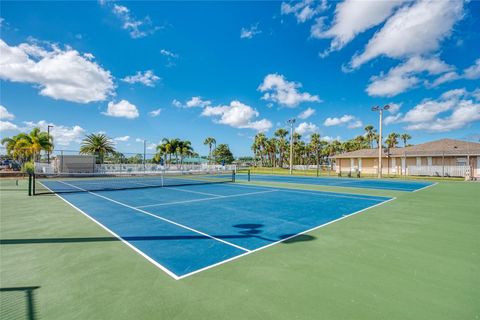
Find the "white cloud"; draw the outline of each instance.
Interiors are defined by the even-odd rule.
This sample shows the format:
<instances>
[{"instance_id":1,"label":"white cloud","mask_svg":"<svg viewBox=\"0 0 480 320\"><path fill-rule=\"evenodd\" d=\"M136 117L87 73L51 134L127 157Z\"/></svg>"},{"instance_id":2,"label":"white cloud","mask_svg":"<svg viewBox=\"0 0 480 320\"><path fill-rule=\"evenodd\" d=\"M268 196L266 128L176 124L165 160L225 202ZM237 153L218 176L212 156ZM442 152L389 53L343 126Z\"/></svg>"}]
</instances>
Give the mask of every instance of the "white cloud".
<instances>
[{"instance_id":1,"label":"white cloud","mask_svg":"<svg viewBox=\"0 0 480 320\"><path fill-rule=\"evenodd\" d=\"M179 55L171 51L165 49L161 49L160 52L160 54L166 57L168 62L166 66L169 67L175 66L176 64L176 59L180 58L179 57Z\"/></svg>"},{"instance_id":2,"label":"white cloud","mask_svg":"<svg viewBox=\"0 0 480 320\"><path fill-rule=\"evenodd\" d=\"M337 140L337 141L341 141L341 137L339 136L335 137L327 136L321 136L321 140L323 140L327 142L331 142Z\"/></svg>"},{"instance_id":3,"label":"white cloud","mask_svg":"<svg viewBox=\"0 0 480 320\"><path fill-rule=\"evenodd\" d=\"M390 115L386 117L385 117L383 122L386 126L387 125L398 122L402 117L404 115L401 113L399 113L394 115Z\"/></svg>"},{"instance_id":4,"label":"white cloud","mask_svg":"<svg viewBox=\"0 0 480 320\"><path fill-rule=\"evenodd\" d=\"M182 107L182 103L179 101L175 99L172 100L172 105L173 105L178 108Z\"/></svg>"},{"instance_id":5,"label":"white cloud","mask_svg":"<svg viewBox=\"0 0 480 320\"><path fill-rule=\"evenodd\" d=\"M202 113L203 116L214 117L216 122L234 127L235 128L249 128L258 131L268 131L272 127L272 123L268 119L255 120L259 115L258 111L247 105L246 105L236 100L230 103L230 105L224 105L212 107L213 106L206 106Z\"/></svg>"},{"instance_id":6,"label":"white cloud","mask_svg":"<svg viewBox=\"0 0 480 320\"><path fill-rule=\"evenodd\" d=\"M299 133L301 135L309 134L318 132L319 130L319 129L316 125L312 123L302 122L295 128L295 132Z\"/></svg>"},{"instance_id":7,"label":"white cloud","mask_svg":"<svg viewBox=\"0 0 480 320\"><path fill-rule=\"evenodd\" d=\"M162 55L172 58L176 58L174 59L178 58L178 54L175 53L171 51L165 49L161 49L160 51L161 55Z\"/></svg>"},{"instance_id":8,"label":"white cloud","mask_svg":"<svg viewBox=\"0 0 480 320\"><path fill-rule=\"evenodd\" d=\"M114 4L112 8L112 12L121 20L123 29L127 30L132 38L141 38L151 34L160 29L160 27L154 26L149 16L144 17L144 18L139 20L132 16L129 9L125 6Z\"/></svg>"},{"instance_id":9,"label":"white cloud","mask_svg":"<svg viewBox=\"0 0 480 320\"><path fill-rule=\"evenodd\" d=\"M73 142L80 143L82 138L85 134L85 130L81 127L77 125L71 127L67 126L59 125L45 121L46 120L42 120L37 122L24 122L26 126L23 130L30 130L36 127L38 127L47 132L47 125L54 126L50 128L50 133L54 141L54 145L64 146L68 146Z\"/></svg>"},{"instance_id":10,"label":"white cloud","mask_svg":"<svg viewBox=\"0 0 480 320\"><path fill-rule=\"evenodd\" d=\"M17 125L9 121L1 121L0 119L0 132L7 131L17 131L21 130Z\"/></svg>"},{"instance_id":11,"label":"white cloud","mask_svg":"<svg viewBox=\"0 0 480 320\"><path fill-rule=\"evenodd\" d=\"M359 34L385 21L393 12L395 8L405 2L403 1L369 1L347 0L337 4L335 11L335 17L333 22L328 30L324 30L324 18L318 18L316 22L311 29L311 36L314 38L332 38L330 46L322 55L324 56L330 52L339 50L352 40Z\"/></svg>"},{"instance_id":12,"label":"white cloud","mask_svg":"<svg viewBox=\"0 0 480 320\"><path fill-rule=\"evenodd\" d=\"M312 108L308 108L302 112L298 115L298 118L302 119L306 119L313 115L315 112L316 111Z\"/></svg>"},{"instance_id":13,"label":"white cloud","mask_svg":"<svg viewBox=\"0 0 480 320\"><path fill-rule=\"evenodd\" d=\"M358 128L363 126L363 125L362 121L358 120L356 120L354 121L350 123L349 123L347 127L350 129L353 129Z\"/></svg>"},{"instance_id":14,"label":"white cloud","mask_svg":"<svg viewBox=\"0 0 480 320\"><path fill-rule=\"evenodd\" d=\"M312 18L323 11L327 9L328 5L327 0L318 1L308 0L303 0L298 2L289 2L291 3L282 2L281 7L281 14L285 15L288 14L294 14L296 18L298 23L303 23Z\"/></svg>"},{"instance_id":15,"label":"white cloud","mask_svg":"<svg viewBox=\"0 0 480 320\"><path fill-rule=\"evenodd\" d=\"M475 61L475 64L468 68L464 70L464 78L473 80L475 79L479 79L480 77L480 58Z\"/></svg>"},{"instance_id":16,"label":"white cloud","mask_svg":"<svg viewBox=\"0 0 480 320\"><path fill-rule=\"evenodd\" d=\"M357 68L368 61L377 57L383 55L393 58L401 58L430 53L435 51L439 48L440 42L449 36L454 25L457 21L463 18L463 8L464 2L460 0L441 1L435 0L420 0L409 6L405 6L397 10L393 16L389 18L381 30L376 33L368 42L363 53L354 56L350 65L353 68Z\"/></svg>"},{"instance_id":17,"label":"white cloud","mask_svg":"<svg viewBox=\"0 0 480 320\"><path fill-rule=\"evenodd\" d=\"M145 86L154 87L156 82L161 79L160 77L156 76L153 72L153 70L148 70L144 72L138 71L135 75L131 76L128 76L122 79L122 81L132 84L137 83L141 83L145 85Z\"/></svg>"},{"instance_id":18,"label":"white cloud","mask_svg":"<svg viewBox=\"0 0 480 320\"><path fill-rule=\"evenodd\" d=\"M162 110L160 107L159 109L153 110L149 112L149 115L152 117L156 117L160 115L162 111Z\"/></svg>"},{"instance_id":19,"label":"white cloud","mask_svg":"<svg viewBox=\"0 0 480 320\"><path fill-rule=\"evenodd\" d=\"M248 27L242 27L240 33L240 38L243 39L250 39L254 37L256 35L261 33L261 32L258 28L258 23L256 24L254 24L247 28Z\"/></svg>"},{"instance_id":20,"label":"white cloud","mask_svg":"<svg viewBox=\"0 0 480 320\"><path fill-rule=\"evenodd\" d=\"M435 79L431 84L428 84L429 87L436 87L444 83L453 81L461 78L460 77L455 71L451 71L449 72L448 72Z\"/></svg>"},{"instance_id":21,"label":"white cloud","mask_svg":"<svg viewBox=\"0 0 480 320\"><path fill-rule=\"evenodd\" d=\"M407 123L406 130L423 130L431 132L444 132L464 128L469 124L480 120L480 104L478 100L475 102L468 97L475 97L476 91L470 93L464 89L454 89L444 93L436 100L427 100L417 105L406 113L404 117L396 120L396 122L402 122Z\"/></svg>"},{"instance_id":22,"label":"white cloud","mask_svg":"<svg viewBox=\"0 0 480 320\"><path fill-rule=\"evenodd\" d=\"M320 98L316 95L312 95L306 92L302 93L297 90L302 87L301 83L287 81L283 75L275 74L268 74L264 79L263 83L259 86L257 90L265 93L262 97L262 99L272 101L288 107L296 107L299 103L304 102L321 102Z\"/></svg>"},{"instance_id":23,"label":"white cloud","mask_svg":"<svg viewBox=\"0 0 480 320\"><path fill-rule=\"evenodd\" d=\"M12 120L16 117L12 113L8 112L7 108L2 105L0 105L0 119L8 120Z\"/></svg>"},{"instance_id":24,"label":"white cloud","mask_svg":"<svg viewBox=\"0 0 480 320\"><path fill-rule=\"evenodd\" d=\"M31 83L39 87L41 95L74 102L85 103L104 100L113 93L114 86L111 74L93 61L93 57L90 53L82 55L77 51L69 47L62 49L55 45L45 48L32 44L23 43L17 46L10 46L0 39L0 79L9 80L14 82Z\"/></svg>"},{"instance_id":25,"label":"white cloud","mask_svg":"<svg viewBox=\"0 0 480 320\"><path fill-rule=\"evenodd\" d=\"M135 142L139 143L143 143L144 141L144 140L140 138L136 138L135 141Z\"/></svg>"},{"instance_id":26,"label":"white cloud","mask_svg":"<svg viewBox=\"0 0 480 320\"><path fill-rule=\"evenodd\" d=\"M445 117L439 117L432 121L416 123L407 126L406 129L413 130L424 130L434 132L445 132L457 129L463 128L469 124L476 121L480 121L480 103L474 103L470 100L461 100L455 107L453 111L449 116Z\"/></svg>"},{"instance_id":27,"label":"white cloud","mask_svg":"<svg viewBox=\"0 0 480 320\"><path fill-rule=\"evenodd\" d=\"M440 97L440 98L445 100L452 99L457 99L462 97L468 95L468 91L464 88L459 88L461 89L454 89L444 92Z\"/></svg>"},{"instance_id":28,"label":"white cloud","mask_svg":"<svg viewBox=\"0 0 480 320\"><path fill-rule=\"evenodd\" d=\"M127 135L127 136L116 137L112 140L117 141L124 142L129 141L130 137L130 136Z\"/></svg>"},{"instance_id":29,"label":"white cloud","mask_svg":"<svg viewBox=\"0 0 480 320\"><path fill-rule=\"evenodd\" d=\"M121 100L120 102L116 103L112 102L114 101L108 103L107 112L103 112L104 115L115 117L123 117L129 119L133 119L138 117L139 113L137 107L129 102L125 100Z\"/></svg>"},{"instance_id":30,"label":"white cloud","mask_svg":"<svg viewBox=\"0 0 480 320\"><path fill-rule=\"evenodd\" d=\"M324 123L325 126L334 126L344 124L350 122L355 119L355 117L351 115L343 115L343 116L339 118L335 117L330 117L325 120Z\"/></svg>"},{"instance_id":31,"label":"white cloud","mask_svg":"<svg viewBox=\"0 0 480 320\"><path fill-rule=\"evenodd\" d=\"M155 150L157 146L155 143L151 143L147 145L146 148L148 150Z\"/></svg>"},{"instance_id":32,"label":"white cloud","mask_svg":"<svg viewBox=\"0 0 480 320\"><path fill-rule=\"evenodd\" d=\"M386 75L382 74L371 78L371 81L366 90L370 96L382 96L391 97L401 93L418 84L420 80L419 74L426 73L430 75L437 75L452 70L452 67L444 62L435 57L433 58L424 58L416 56L410 58L405 62L397 66L390 69Z\"/></svg>"},{"instance_id":33,"label":"white cloud","mask_svg":"<svg viewBox=\"0 0 480 320\"><path fill-rule=\"evenodd\" d=\"M186 102L185 106L188 108L200 107L203 108L212 104L210 100L204 100L199 96L195 96Z\"/></svg>"},{"instance_id":34,"label":"white cloud","mask_svg":"<svg viewBox=\"0 0 480 320\"><path fill-rule=\"evenodd\" d=\"M477 88L472 94L473 97L478 101L480 101L480 88Z\"/></svg>"},{"instance_id":35,"label":"white cloud","mask_svg":"<svg viewBox=\"0 0 480 320\"><path fill-rule=\"evenodd\" d=\"M392 102L388 104L389 106L388 112L392 114L396 114L400 109L401 108L401 104L393 103Z\"/></svg>"}]
</instances>

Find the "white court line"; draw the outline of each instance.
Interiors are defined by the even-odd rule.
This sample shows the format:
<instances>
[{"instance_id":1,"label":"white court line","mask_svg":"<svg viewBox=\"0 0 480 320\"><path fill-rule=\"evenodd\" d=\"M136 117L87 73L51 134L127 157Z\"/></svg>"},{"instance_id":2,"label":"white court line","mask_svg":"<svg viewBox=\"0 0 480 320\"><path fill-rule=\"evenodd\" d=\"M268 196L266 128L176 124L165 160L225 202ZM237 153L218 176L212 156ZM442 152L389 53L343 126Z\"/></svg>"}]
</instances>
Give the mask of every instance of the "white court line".
<instances>
[{"instance_id":1,"label":"white court line","mask_svg":"<svg viewBox=\"0 0 480 320\"><path fill-rule=\"evenodd\" d=\"M414 190L413 192L415 192L423 190L427 188L432 187L438 184L438 182L436 182L432 184L421 188L419 189Z\"/></svg>"},{"instance_id":2,"label":"white court line","mask_svg":"<svg viewBox=\"0 0 480 320\"><path fill-rule=\"evenodd\" d=\"M357 214L378 206L382 205L393 200L398 199L395 197L379 203L347 215L345 215L337 219L330 221L326 223L312 228L296 234L264 246L239 255L217 263L189 273L179 276L179 280L203 271L237 259L258 251L262 250L277 244L307 233L308 233L339 221L348 218Z\"/></svg>"},{"instance_id":3,"label":"white court line","mask_svg":"<svg viewBox=\"0 0 480 320\"><path fill-rule=\"evenodd\" d=\"M219 196L221 195L214 197L204 198L187 200L171 202L161 203L148 205L140 206L135 207L137 208L143 208L161 206L189 203L214 200L228 198L240 197L245 196L268 193L280 191L281 190L265 190L267 191L262 191L239 194L222 196Z\"/></svg>"},{"instance_id":4,"label":"white court line","mask_svg":"<svg viewBox=\"0 0 480 320\"><path fill-rule=\"evenodd\" d=\"M216 197L222 197L222 195L215 194L203 192L190 190L178 188L173 187L169 186L166 186L166 188L170 189L184 192L200 194L204 195L208 195Z\"/></svg>"},{"instance_id":5,"label":"white court line","mask_svg":"<svg viewBox=\"0 0 480 320\"><path fill-rule=\"evenodd\" d=\"M306 194L311 194L320 196L323 195L327 195L332 197L343 198L355 199L366 200L375 200L377 201L382 198L391 198L387 196L375 196L363 195L365 196L360 195L356 196L351 194L343 194L325 191L318 190L298 190L289 188L286 186L276 186L276 188L282 190L276 190L278 191L295 193ZM259 188L255 187L239 184L226 184L227 186L232 187L237 187L255 189L264 189L273 188L265 186Z\"/></svg>"},{"instance_id":6,"label":"white court line","mask_svg":"<svg viewBox=\"0 0 480 320\"><path fill-rule=\"evenodd\" d=\"M210 235L201 231L195 229L176 222L160 216L153 214L149 212L123 203L104 196L96 193L85 190L65 182L59 180L59 182L89 193L93 195L104 199L123 206L142 213L153 217L170 223L180 227L202 235L209 238L216 240L225 244L229 245L246 252L249 252L250 250L237 245L219 238Z\"/></svg>"},{"instance_id":7,"label":"white court line","mask_svg":"<svg viewBox=\"0 0 480 320\"><path fill-rule=\"evenodd\" d=\"M74 205L53 191L45 185L43 183L39 182L41 184L50 191L63 201L78 211L92 221L111 234L117 238L126 245L132 249L150 262L176 280L180 280L179 276L172 272L167 268L162 265L153 259L145 253L118 235L113 231L89 215L85 212Z\"/></svg>"},{"instance_id":8,"label":"white court line","mask_svg":"<svg viewBox=\"0 0 480 320\"><path fill-rule=\"evenodd\" d=\"M156 266L167 273L169 275L176 280L180 280L198 273L237 259L258 251L265 249L269 247L288 240L303 234L308 233L352 216L378 206L379 206L398 198L395 197L368 207L347 215L345 215L339 218L296 234L269 244L265 246L252 250L243 249L247 251L246 252L237 256L227 259L192 272L179 276L170 271L141 251L106 227L72 204L62 197L55 193L58 197L93 221L112 234ZM238 186L253 189L271 190L271 188L241 186L237 185ZM113 202L118 203L116 201L88 191L90 194L101 197ZM149 215L153 215L143 210L132 207L131 208ZM331 194L326 191L323 195L329 196ZM130 207L127 205L119 203L119 204ZM163 219L154 215L153 216L157 218ZM316 193L314 192L306 192L309 193ZM82 188L74 187L78 189ZM47 189L51 190L47 186Z\"/></svg>"}]
</instances>

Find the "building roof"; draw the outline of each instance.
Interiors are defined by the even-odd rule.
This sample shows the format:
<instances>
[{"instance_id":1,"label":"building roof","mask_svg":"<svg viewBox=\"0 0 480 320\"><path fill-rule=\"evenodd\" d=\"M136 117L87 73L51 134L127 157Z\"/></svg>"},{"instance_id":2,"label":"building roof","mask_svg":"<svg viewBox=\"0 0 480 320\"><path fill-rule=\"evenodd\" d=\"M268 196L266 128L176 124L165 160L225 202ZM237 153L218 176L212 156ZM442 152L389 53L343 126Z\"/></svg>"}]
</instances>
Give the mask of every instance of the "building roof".
<instances>
[{"instance_id":1,"label":"building roof","mask_svg":"<svg viewBox=\"0 0 480 320\"><path fill-rule=\"evenodd\" d=\"M480 143L463 141L462 140L446 139L439 140L402 148L389 148L388 153L389 157L416 156L443 156L441 155L450 156L462 156L471 155L473 156L480 155ZM378 149L363 149L336 155L334 158L373 158L378 157ZM387 150L383 149L383 157L387 157Z\"/></svg>"}]
</instances>

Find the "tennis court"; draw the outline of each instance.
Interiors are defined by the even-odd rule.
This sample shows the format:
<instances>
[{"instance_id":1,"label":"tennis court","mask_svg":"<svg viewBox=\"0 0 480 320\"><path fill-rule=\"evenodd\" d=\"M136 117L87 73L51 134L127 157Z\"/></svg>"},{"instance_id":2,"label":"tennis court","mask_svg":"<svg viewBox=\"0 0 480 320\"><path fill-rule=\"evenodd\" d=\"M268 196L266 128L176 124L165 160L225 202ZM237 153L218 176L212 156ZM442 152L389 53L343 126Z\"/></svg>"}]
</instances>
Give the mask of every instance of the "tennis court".
<instances>
[{"instance_id":1,"label":"tennis court","mask_svg":"<svg viewBox=\"0 0 480 320\"><path fill-rule=\"evenodd\" d=\"M309 184L328 186L351 187L358 188L377 189L399 191L414 192L433 185L434 183L422 181L400 181L396 180L394 181L374 179L345 178L327 177L312 177L296 176L274 175L250 174L250 180L253 181L281 182L282 183ZM248 174L238 174L237 179L245 181L248 180Z\"/></svg>"},{"instance_id":2,"label":"tennis court","mask_svg":"<svg viewBox=\"0 0 480 320\"><path fill-rule=\"evenodd\" d=\"M117 237L152 263L177 280L204 270L249 254L287 240L295 241L295 236L301 234L391 200L391 198L373 196L344 194L242 185L230 182L224 183L202 183L183 185L171 185L159 188L129 189L129 183L140 184L139 180L122 177L126 189L120 188L119 180L116 180L117 190L101 190L109 184L116 185L110 180L103 185L94 179L45 180L41 183L71 205ZM147 183L141 182L149 187L154 180L149 179Z\"/></svg>"}]
</instances>

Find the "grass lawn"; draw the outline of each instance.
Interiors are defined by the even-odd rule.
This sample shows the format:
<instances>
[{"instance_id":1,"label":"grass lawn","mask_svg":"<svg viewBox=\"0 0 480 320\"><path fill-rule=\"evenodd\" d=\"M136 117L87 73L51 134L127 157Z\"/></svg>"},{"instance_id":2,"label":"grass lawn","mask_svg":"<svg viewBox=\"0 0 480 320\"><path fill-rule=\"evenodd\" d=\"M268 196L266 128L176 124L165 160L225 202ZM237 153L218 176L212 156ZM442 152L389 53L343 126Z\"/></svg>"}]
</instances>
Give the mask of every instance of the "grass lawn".
<instances>
[{"instance_id":1,"label":"grass lawn","mask_svg":"<svg viewBox=\"0 0 480 320\"><path fill-rule=\"evenodd\" d=\"M173 279L54 195L27 197L25 179L17 187L14 180L0 180L0 287L0 319L8 319L15 311L26 319L27 290L30 294L35 319L369 319L480 319L480 184L450 181L413 193L335 187L294 185L291 187L329 191L394 196L398 199L309 233L310 237L277 245L178 281ZM34 287L24 291L4 291L13 287Z\"/></svg>"}]
</instances>

